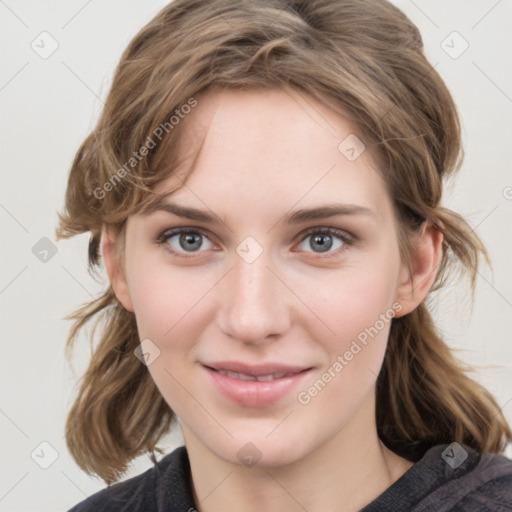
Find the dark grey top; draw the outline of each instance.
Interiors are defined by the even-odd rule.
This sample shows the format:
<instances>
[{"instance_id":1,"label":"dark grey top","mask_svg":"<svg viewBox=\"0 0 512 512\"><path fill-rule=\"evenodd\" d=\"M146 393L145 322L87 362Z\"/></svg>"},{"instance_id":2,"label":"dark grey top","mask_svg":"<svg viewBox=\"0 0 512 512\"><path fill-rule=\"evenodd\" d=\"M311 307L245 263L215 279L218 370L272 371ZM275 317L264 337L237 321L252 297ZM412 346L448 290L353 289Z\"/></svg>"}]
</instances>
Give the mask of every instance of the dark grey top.
<instances>
[{"instance_id":1,"label":"dark grey top","mask_svg":"<svg viewBox=\"0 0 512 512\"><path fill-rule=\"evenodd\" d=\"M499 454L480 454L466 445L445 444L433 447L401 477L360 512L447 512L512 512L512 461ZM167 455L149 470L125 481L114 484L95 494L73 507L70 512L192 512L196 510L191 491L190 467L186 448L182 446Z\"/></svg>"}]
</instances>

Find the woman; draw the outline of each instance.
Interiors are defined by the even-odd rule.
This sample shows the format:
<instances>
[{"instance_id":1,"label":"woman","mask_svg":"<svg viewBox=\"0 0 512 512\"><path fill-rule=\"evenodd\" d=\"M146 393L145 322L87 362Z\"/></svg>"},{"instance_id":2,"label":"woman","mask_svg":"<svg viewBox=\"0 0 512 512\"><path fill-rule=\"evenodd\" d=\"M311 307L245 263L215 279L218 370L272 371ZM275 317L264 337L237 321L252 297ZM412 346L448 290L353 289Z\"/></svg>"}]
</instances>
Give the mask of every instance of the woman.
<instances>
[{"instance_id":1,"label":"woman","mask_svg":"<svg viewBox=\"0 0 512 512\"><path fill-rule=\"evenodd\" d=\"M90 232L89 259L92 270L103 261L111 284L101 297L77 311L69 342L92 320L98 320L99 339L67 423L67 445L80 467L112 484L121 477L132 458L150 451L155 467L139 476L107 488L71 509L78 510L281 510L512 510L512 463L501 454L512 434L493 396L466 375L434 327L424 301L458 265L474 280L480 255L487 255L479 239L460 215L440 206L443 180L460 166L460 128L454 103L441 78L424 58L419 30L396 8L382 0L261 0L249 2L178 0L165 7L133 40L121 58L101 119L78 151L72 166L58 237ZM157 462L153 452L175 418L179 420L186 444Z\"/></svg>"}]
</instances>

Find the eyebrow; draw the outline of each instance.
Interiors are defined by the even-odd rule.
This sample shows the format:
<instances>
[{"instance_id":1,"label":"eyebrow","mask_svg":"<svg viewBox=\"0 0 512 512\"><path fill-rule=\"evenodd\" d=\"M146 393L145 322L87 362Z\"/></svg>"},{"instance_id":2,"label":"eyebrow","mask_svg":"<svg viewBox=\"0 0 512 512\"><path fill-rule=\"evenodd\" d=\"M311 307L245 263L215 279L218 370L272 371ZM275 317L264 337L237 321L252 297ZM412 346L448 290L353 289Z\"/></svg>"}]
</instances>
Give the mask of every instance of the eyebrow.
<instances>
[{"instance_id":1,"label":"eyebrow","mask_svg":"<svg viewBox=\"0 0 512 512\"><path fill-rule=\"evenodd\" d=\"M359 205L347 204L328 204L315 207L296 210L288 213L283 216L281 222L288 225L304 223L304 222L323 219L339 215L362 215L375 217L374 211L367 207ZM162 200L155 202L143 212L149 214L161 211L192 220L208 223L215 225L225 224L223 218L211 211L207 211L181 205L171 202Z\"/></svg>"}]
</instances>

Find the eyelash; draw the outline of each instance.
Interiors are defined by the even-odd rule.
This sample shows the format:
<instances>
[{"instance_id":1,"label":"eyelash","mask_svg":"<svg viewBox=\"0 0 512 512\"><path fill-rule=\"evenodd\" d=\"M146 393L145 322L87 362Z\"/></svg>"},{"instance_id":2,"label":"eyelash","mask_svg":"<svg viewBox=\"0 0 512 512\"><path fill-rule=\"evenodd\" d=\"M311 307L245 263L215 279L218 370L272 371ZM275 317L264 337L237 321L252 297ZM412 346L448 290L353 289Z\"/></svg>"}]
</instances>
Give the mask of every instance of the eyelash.
<instances>
[{"instance_id":1,"label":"eyelash","mask_svg":"<svg viewBox=\"0 0 512 512\"><path fill-rule=\"evenodd\" d=\"M322 259L328 259L338 255L345 250L355 242L355 238L344 231L334 228L328 227L320 228L312 228L301 234L300 243L304 242L308 237L315 234L326 235L330 235L339 239L343 244L340 248L331 252L325 252L326 256L322 256L323 253L312 253L317 255ZM189 256L185 253L173 250L167 242L176 235L187 234L198 234L206 238L211 241L207 234L202 230L198 228L174 228L165 231L158 236L155 242L160 245L165 245L165 248L175 256L179 258L186 259L195 258L201 251L189 253ZM313 251L304 251L308 253Z\"/></svg>"}]
</instances>

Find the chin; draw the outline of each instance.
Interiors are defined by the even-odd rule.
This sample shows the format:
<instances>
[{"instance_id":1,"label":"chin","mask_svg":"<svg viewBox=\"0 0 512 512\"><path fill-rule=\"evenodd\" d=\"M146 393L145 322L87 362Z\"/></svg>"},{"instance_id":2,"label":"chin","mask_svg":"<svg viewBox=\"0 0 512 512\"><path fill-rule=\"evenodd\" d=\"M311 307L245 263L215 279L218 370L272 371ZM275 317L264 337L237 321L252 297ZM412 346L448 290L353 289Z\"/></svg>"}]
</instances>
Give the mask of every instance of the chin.
<instances>
[{"instance_id":1,"label":"chin","mask_svg":"<svg viewBox=\"0 0 512 512\"><path fill-rule=\"evenodd\" d=\"M252 436L250 432L246 431L242 436L238 436L231 440L225 440L221 443L215 442L209 448L215 455L229 463L241 466L266 468L279 467L294 463L306 456L308 452L307 448L304 444L304 438L299 435L295 436L282 432L280 436L276 435L274 439L268 436L268 430L265 434L255 433Z\"/></svg>"}]
</instances>

